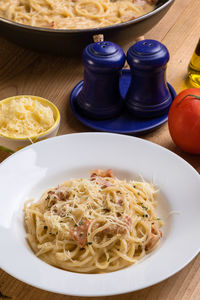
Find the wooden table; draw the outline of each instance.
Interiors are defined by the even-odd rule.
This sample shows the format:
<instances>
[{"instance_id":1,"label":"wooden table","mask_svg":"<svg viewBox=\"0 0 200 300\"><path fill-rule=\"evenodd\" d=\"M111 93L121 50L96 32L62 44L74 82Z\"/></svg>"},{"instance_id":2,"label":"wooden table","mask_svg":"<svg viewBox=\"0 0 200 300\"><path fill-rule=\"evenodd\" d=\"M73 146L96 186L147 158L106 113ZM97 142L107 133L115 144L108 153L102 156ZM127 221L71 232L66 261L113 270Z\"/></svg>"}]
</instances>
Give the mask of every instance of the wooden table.
<instances>
[{"instance_id":1,"label":"wooden table","mask_svg":"<svg viewBox=\"0 0 200 300\"><path fill-rule=\"evenodd\" d=\"M49 55L41 55L21 48L0 38L0 99L19 94L32 94L47 98L54 102L60 109L62 121L59 134L76 132L91 131L79 123L72 114L69 107L68 100L70 92L73 86L83 78L83 68L79 59L73 58L53 57ZM196 44L200 36L200 0L175 0L175 3L168 13L157 26L152 29L145 37L156 39L163 42L169 49L171 56L167 72L167 79L174 87L178 93L189 85L186 79L187 73L187 66ZM189 265L172 277L154 286L132 293L121 296L103 297L99 299L119 300L147 299L192 300L200 299L200 255L198 255ZM79 297L64 296L40 290L27 285L15 279L0 269L0 299L35 300L68 300L79 299ZM200 156L187 154L183 152L174 145L169 134L167 124L164 124L162 127L151 133L145 135L143 138L163 146L178 154L187 161L200 173ZM0 151L0 162L4 160L9 155ZM123 48L126 51L130 44ZM97 299L99 298L84 298L82 299Z\"/></svg>"}]
</instances>

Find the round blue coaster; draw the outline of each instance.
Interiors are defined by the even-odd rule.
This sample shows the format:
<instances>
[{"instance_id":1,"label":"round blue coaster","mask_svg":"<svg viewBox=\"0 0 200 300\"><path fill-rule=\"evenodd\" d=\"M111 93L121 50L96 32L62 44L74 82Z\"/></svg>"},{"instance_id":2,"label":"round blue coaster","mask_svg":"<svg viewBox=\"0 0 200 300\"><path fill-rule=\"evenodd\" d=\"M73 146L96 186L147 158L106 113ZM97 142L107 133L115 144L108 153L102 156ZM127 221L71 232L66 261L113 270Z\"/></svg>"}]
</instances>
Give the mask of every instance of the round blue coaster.
<instances>
[{"instance_id":1,"label":"round blue coaster","mask_svg":"<svg viewBox=\"0 0 200 300\"><path fill-rule=\"evenodd\" d=\"M95 130L116 133L137 135L146 133L155 129L160 126L168 120L168 113L158 117L150 119L144 119L135 117L129 113L125 108L119 116L114 118L103 120L97 120L88 118L82 114L76 106L76 102L77 96L81 90L83 85L83 80L75 86L70 95L70 103L71 109L77 119L85 125ZM120 92L123 98L125 98L127 92L130 84L131 78L130 70L123 69L122 72L122 76L120 80ZM176 93L173 87L168 83L168 86L171 93L173 100L176 96Z\"/></svg>"}]
</instances>

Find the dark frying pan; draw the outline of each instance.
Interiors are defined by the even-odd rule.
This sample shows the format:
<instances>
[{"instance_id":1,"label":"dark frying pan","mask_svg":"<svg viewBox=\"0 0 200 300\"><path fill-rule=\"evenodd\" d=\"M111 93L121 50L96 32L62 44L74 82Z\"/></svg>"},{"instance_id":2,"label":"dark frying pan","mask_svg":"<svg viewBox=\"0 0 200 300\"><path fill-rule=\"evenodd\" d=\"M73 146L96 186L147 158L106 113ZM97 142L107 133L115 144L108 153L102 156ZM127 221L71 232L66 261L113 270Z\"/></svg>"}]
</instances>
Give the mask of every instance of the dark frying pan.
<instances>
[{"instance_id":1,"label":"dark frying pan","mask_svg":"<svg viewBox=\"0 0 200 300\"><path fill-rule=\"evenodd\" d=\"M129 21L111 26L103 27L105 28L85 29L72 30L60 29L52 29L36 27L24 25L1 18L0 19L0 34L6 38L22 46L33 50L65 55L80 54L85 46L93 41L93 35L100 34L104 34L104 39L115 42L122 46L132 41L139 36L143 35L153 27L167 12L174 0L158 0L156 7L153 11L134 20Z\"/></svg>"}]
</instances>

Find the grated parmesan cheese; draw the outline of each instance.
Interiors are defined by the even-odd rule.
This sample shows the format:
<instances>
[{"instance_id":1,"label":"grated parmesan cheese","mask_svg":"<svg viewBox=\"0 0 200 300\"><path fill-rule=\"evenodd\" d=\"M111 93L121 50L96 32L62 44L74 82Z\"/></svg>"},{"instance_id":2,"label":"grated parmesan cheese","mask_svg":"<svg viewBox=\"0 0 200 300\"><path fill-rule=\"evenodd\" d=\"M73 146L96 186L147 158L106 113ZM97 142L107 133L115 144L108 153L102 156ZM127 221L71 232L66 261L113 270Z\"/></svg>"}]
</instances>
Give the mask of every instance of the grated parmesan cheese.
<instances>
[{"instance_id":1,"label":"grated parmesan cheese","mask_svg":"<svg viewBox=\"0 0 200 300\"><path fill-rule=\"evenodd\" d=\"M47 130L52 127L55 122L52 109L48 106L46 106L37 100L30 97L23 97L19 99L13 99L6 103L0 101L0 134L5 135L9 137L20 138L33 137Z\"/></svg>"}]
</instances>

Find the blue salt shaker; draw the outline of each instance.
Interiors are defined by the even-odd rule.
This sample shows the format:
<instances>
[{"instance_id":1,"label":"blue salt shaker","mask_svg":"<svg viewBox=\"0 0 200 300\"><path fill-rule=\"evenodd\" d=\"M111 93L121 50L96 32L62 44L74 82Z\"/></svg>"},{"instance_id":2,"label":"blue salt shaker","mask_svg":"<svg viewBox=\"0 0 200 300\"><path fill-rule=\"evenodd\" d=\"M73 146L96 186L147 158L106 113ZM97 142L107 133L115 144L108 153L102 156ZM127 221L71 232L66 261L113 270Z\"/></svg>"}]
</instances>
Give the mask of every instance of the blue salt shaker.
<instances>
[{"instance_id":1,"label":"blue salt shaker","mask_svg":"<svg viewBox=\"0 0 200 300\"><path fill-rule=\"evenodd\" d=\"M79 110L85 115L90 118L97 119L106 119L114 117L118 115L122 109L123 105L123 101L120 94L119 85L119 81L121 74L121 70L124 65L125 61L125 54L120 46L108 41L99 42L90 44L84 49L82 56L82 60L84 67L84 81L82 89L77 97L76 105Z\"/></svg>"},{"instance_id":2,"label":"blue salt shaker","mask_svg":"<svg viewBox=\"0 0 200 300\"><path fill-rule=\"evenodd\" d=\"M169 60L169 53L166 47L161 43L155 40L146 39L148 40L143 40L136 43L130 47L127 53L127 61L130 66L131 72L131 83L128 90L126 97L126 105L129 111L136 116L144 118L151 118L156 117L163 114L167 112L170 106L172 101L172 97L167 84L166 79L166 67Z\"/></svg>"}]
</instances>

